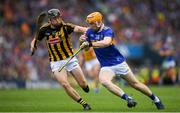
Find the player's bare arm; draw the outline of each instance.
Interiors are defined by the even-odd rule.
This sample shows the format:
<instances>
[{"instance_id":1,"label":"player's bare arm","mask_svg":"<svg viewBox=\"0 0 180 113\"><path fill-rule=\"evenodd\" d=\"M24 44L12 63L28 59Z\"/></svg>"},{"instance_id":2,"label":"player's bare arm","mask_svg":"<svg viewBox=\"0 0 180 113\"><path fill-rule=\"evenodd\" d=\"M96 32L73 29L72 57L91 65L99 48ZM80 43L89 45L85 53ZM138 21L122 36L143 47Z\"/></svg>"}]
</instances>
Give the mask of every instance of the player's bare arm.
<instances>
[{"instance_id":1,"label":"player's bare arm","mask_svg":"<svg viewBox=\"0 0 180 113\"><path fill-rule=\"evenodd\" d=\"M112 38L110 37L105 37L104 40L93 42L92 43L92 47L93 47L97 48L106 47L112 44Z\"/></svg>"},{"instance_id":2,"label":"player's bare arm","mask_svg":"<svg viewBox=\"0 0 180 113\"><path fill-rule=\"evenodd\" d=\"M169 50L164 51L162 50L158 53L162 56L166 56L173 55L176 53L174 51L169 49Z\"/></svg>"},{"instance_id":3,"label":"player's bare arm","mask_svg":"<svg viewBox=\"0 0 180 113\"><path fill-rule=\"evenodd\" d=\"M86 32L88 28L86 27L84 27L76 25L74 29L74 33L75 32L85 33Z\"/></svg>"},{"instance_id":4,"label":"player's bare arm","mask_svg":"<svg viewBox=\"0 0 180 113\"><path fill-rule=\"evenodd\" d=\"M37 42L36 38L32 38L34 39L31 41L31 49L30 47L31 52L34 52L37 48Z\"/></svg>"},{"instance_id":5,"label":"player's bare arm","mask_svg":"<svg viewBox=\"0 0 180 113\"><path fill-rule=\"evenodd\" d=\"M82 48L86 48L91 46L95 48L98 48L107 47L112 44L112 38L110 37L105 37L104 40L93 42L91 43L87 42L87 41L82 43L80 47Z\"/></svg>"},{"instance_id":6,"label":"player's bare arm","mask_svg":"<svg viewBox=\"0 0 180 113\"><path fill-rule=\"evenodd\" d=\"M36 38L36 35L31 42L31 48L30 49L33 54L32 53L32 56L37 49L37 46L39 42L39 39L38 39L40 36L38 33Z\"/></svg>"}]
</instances>

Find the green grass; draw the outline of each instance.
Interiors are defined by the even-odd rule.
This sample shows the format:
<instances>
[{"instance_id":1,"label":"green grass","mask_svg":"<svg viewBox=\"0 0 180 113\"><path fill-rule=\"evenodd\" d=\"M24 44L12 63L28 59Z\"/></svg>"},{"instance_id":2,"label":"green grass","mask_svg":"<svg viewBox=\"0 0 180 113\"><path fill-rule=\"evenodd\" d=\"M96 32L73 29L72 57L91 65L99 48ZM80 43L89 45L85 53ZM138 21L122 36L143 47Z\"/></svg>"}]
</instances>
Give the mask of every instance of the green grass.
<instances>
[{"instance_id":1,"label":"green grass","mask_svg":"<svg viewBox=\"0 0 180 113\"><path fill-rule=\"evenodd\" d=\"M23 89L18 89L16 90L0 90L0 112L36 112L34 111L41 112L81 112L83 111L81 106L75 102L70 99L62 89L38 89L34 90L30 89L27 90ZM130 111L137 112L158 112L151 100L147 97L143 95L135 90L129 87L124 87L123 89L130 95L134 97L138 104L135 108L130 109L126 107L126 102L108 92L106 89L102 88L98 94L95 94L92 90L89 94L84 93L81 89L78 89L78 91L84 99L85 100L91 105L92 109L91 111L96 112L132 112ZM151 87L152 91L159 96L164 103L166 108L167 109L160 111L163 112L167 112L179 111L180 113L180 87L176 86L177 87L174 86L170 87Z\"/></svg>"}]
</instances>

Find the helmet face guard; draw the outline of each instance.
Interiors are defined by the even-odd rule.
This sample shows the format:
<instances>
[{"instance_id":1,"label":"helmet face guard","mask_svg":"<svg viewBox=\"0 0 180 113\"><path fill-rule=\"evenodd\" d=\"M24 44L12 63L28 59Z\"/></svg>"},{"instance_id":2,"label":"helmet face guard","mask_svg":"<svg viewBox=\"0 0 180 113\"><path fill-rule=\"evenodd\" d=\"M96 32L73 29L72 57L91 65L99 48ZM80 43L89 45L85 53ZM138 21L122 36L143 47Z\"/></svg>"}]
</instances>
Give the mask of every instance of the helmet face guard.
<instances>
[{"instance_id":1,"label":"helmet face guard","mask_svg":"<svg viewBox=\"0 0 180 113\"><path fill-rule=\"evenodd\" d=\"M48 18L51 19L56 17L61 16L61 14L59 10L60 9L51 9L46 13L48 14Z\"/></svg>"}]
</instances>

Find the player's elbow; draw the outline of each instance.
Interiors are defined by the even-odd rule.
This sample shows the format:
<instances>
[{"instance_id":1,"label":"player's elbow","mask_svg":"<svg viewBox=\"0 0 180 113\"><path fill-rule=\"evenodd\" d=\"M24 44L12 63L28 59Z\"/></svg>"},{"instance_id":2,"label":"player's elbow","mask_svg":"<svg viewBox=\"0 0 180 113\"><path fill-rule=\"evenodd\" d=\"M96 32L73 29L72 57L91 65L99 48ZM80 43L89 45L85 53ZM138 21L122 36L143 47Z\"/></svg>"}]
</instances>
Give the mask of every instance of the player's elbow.
<instances>
[{"instance_id":1,"label":"player's elbow","mask_svg":"<svg viewBox=\"0 0 180 113\"><path fill-rule=\"evenodd\" d=\"M111 46L112 41L113 40L109 37L106 37L103 41L105 47L109 46L110 44Z\"/></svg>"},{"instance_id":2,"label":"player's elbow","mask_svg":"<svg viewBox=\"0 0 180 113\"><path fill-rule=\"evenodd\" d=\"M104 41L103 44L105 47L110 46L111 45L111 41Z\"/></svg>"}]
</instances>

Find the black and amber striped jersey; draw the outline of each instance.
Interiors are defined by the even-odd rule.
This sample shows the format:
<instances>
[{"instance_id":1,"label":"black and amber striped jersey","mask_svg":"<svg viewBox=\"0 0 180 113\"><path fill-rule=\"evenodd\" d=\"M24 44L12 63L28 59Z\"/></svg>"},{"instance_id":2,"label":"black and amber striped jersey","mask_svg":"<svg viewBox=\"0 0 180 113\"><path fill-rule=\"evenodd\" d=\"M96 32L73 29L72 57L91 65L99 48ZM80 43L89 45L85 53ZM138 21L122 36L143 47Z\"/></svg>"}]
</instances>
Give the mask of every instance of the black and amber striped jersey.
<instances>
[{"instance_id":1,"label":"black and amber striped jersey","mask_svg":"<svg viewBox=\"0 0 180 113\"><path fill-rule=\"evenodd\" d=\"M49 56L49 60L52 61L58 61L63 60L67 58L68 58L73 55L72 43L70 37L70 35L74 30L75 25L68 23L64 23L60 26L55 28L52 28L50 24L48 23L41 27L37 36L37 40L40 41L44 38L46 38L46 43L48 50Z\"/></svg>"}]
</instances>

